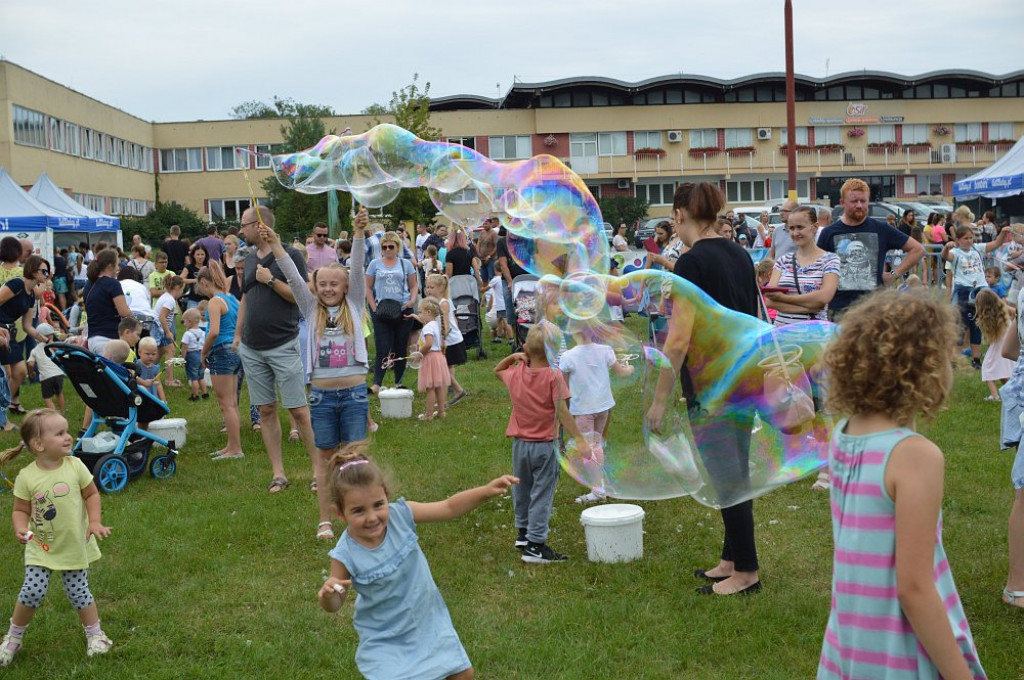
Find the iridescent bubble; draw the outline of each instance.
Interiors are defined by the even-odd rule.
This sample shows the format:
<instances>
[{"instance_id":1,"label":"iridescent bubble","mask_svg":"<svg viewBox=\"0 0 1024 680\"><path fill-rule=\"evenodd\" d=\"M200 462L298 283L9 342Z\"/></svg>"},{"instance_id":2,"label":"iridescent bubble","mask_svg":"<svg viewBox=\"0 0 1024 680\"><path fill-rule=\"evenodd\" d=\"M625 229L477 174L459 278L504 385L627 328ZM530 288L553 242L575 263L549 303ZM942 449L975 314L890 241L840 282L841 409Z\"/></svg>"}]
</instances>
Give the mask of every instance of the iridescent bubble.
<instances>
[{"instance_id":1,"label":"iridescent bubble","mask_svg":"<svg viewBox=\"0 0 1024 680\"><path fill-rule=\"evenodd\" d=\"M548 363L555 367L568 350L583 342L607 345L615 356L594 369L609 372L608 419L600 431L587 430L585 451L570 439L559 461L578 482L621 499L656 499L687 496L713 508L734 505L815 472L826 464L832 421L822 408L826 387L820 360L835 327L815 320L778 328L755 318L726 309L691 284L669 272L647 269L645 253L609 253L598 206L581 179L557 159L547 155L502 164L457 144L424 141L395 126L381 125L361 135L326 138L306 152L273 156L270 163L283 185L309 193L337 189L349 191L365 205L384 206L404 187L426 187L436 209L457 224L471 226L495 215L507 230L508 251L515 262L540 279L521 301L543 333ZM764 254L758 249L750 254L755 260Z\"/></svg>"}]
</instances>

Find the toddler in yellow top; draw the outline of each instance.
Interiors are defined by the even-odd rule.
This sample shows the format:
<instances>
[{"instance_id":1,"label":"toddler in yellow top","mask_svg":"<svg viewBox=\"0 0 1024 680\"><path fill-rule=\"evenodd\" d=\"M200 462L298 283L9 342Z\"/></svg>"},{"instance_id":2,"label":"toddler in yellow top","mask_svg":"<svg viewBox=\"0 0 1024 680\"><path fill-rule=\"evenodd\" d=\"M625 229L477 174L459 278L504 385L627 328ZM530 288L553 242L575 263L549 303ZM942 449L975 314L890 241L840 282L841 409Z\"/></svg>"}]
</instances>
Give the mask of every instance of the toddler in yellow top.
<instances>
[{"instance_id":1,"label":"toddler in yellow top","mask_svg":"<svg viewBox=\"0 0 1024 680\"><path fill-rule=\"evenodd\" d=\"M88 585L88 565L101 557L96 539L108 537L110 529L102 525L100 498L90 472L79 458L70 456L73 442L66 419L51 408L31 411L24 419L20 429L22 444L0 453L0 464L8 462L26 448L36 457L16 477L14 489L13 527L17 540L26 545L25 554L26 575L10 621L10 628L0 644L0 667L9 665L20 648L25 631L46 594L52 572L59 572L67 595L85 630L88 656L107 653L113 644L101 629L97 608Z\"/></svg>"}]
</instances>

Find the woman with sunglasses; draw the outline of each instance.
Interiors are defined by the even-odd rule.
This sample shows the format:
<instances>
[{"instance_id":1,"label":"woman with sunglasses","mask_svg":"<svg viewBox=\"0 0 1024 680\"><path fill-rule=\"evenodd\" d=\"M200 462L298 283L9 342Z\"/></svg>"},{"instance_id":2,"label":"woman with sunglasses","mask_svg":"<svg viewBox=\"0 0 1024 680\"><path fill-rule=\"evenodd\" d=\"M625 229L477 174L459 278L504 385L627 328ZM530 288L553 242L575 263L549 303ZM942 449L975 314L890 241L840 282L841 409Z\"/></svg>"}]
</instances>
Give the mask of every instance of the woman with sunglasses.
<instances>
[{"instance_id":1,"label":"woman with sunglasses","mask_svg":"<svg viewBox=\"0 0 1024 680\"><path fill-rule=\"evenodd\" d=\"M6 373L11 399L9 409L12 413L25 414L25 410L19 403L18 396L20 387L27 374L27 367L24 357L24 349L21 342L17 340L17 323L20 318L22 329L26 335L38 342L46 341L34 328L32 322L37 296L42 299L43 285L50 276L50 264L41 257L34 255L24 262L21 276L17 276L9 280L0 287L0 325L10 333L10 340L7 348L0 348L0 363Z\"/></svg>"},{"instance_id":2,"label":"woman with sunglasses","mask_svg":"<svg viewBox=\"0 0 1024 680\"><path fill-rule=\"evenodd\" d=\"M386 370L384 362L391 355L402 357L406 355L412 320L408 316L415 307L419 294L417 272L409 261L398 257L402 244L395 232L386 232L381 238L381 257L372 261L366 271L365 277L367 302L371 310L375 345L374 377L371 391L376 395L381 388ZM395 385L401 385L406 365L405 359L400 357L394 364Z\"/></svg>"}]
</instances>

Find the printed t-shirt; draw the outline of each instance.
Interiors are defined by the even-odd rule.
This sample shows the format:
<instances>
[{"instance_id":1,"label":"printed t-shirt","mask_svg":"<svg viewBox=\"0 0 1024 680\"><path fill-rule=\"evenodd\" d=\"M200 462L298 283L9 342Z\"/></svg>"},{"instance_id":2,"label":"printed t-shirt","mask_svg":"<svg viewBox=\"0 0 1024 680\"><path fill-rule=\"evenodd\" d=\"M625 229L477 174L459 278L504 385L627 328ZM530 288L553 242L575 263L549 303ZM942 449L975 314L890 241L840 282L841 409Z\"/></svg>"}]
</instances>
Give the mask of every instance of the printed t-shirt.
<instances>
[{"instance_id":1,"label":"printed t-shirt","mask_svg":"<svg viewBox=\"0 0 1024 680\"><path fill-rule=\"evenodd\" d=\"M840 269L838 290L830 306L834 310L845 309L860 297L881 286L886 253L891 250L902 250L909 237L883 221L869 217L858 226L849 226L838 220L823 229L818 239L818 247L837 254L840 259Z\"/></svg>"}]
</instances>

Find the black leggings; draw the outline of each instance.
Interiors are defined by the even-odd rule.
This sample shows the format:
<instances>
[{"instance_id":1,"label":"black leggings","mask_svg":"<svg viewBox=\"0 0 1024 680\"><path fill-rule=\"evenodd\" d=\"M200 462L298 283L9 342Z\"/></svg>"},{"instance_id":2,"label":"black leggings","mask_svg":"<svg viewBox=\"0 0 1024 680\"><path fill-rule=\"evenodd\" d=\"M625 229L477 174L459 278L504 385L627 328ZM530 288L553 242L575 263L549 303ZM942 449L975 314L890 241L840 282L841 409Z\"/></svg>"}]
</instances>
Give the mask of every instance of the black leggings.
<instances>
[{"instance_id":1,"label":"black leggings","mask_svg":"<svg viewBox=\"0 0 1024 680\"><path fill-rule=\"evenodd\" d=\"M382 365L385 359L391 354L402 358L393 364L395 383L400 385L406 368L406 362L404 358L406 354L411 325L411 320L403 317L396 320L384 320L373 314L373 326L375 346L374 376L373 385L382 386L386 370Z\"/></svg>"}]
</instances>

